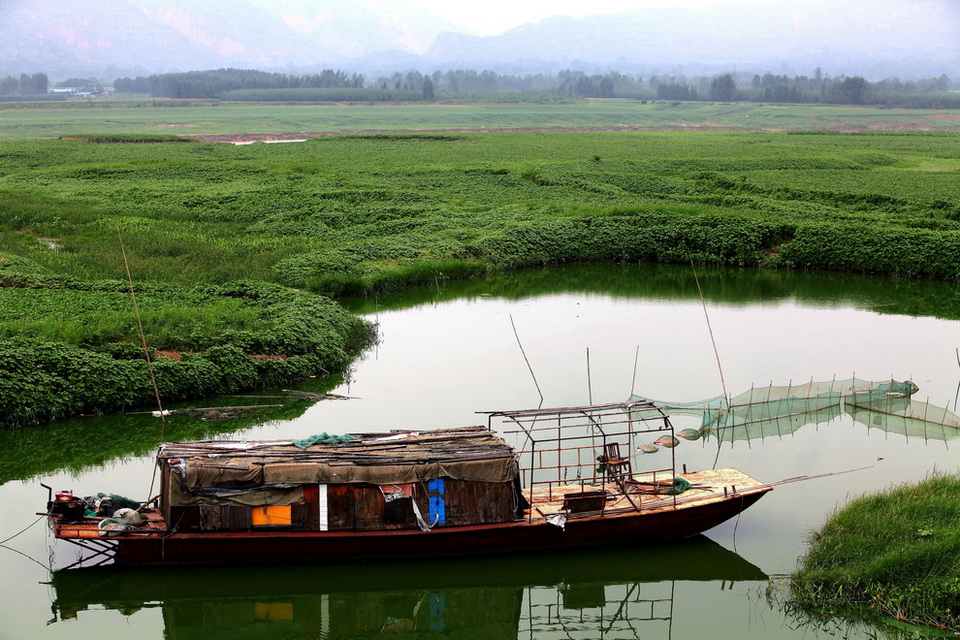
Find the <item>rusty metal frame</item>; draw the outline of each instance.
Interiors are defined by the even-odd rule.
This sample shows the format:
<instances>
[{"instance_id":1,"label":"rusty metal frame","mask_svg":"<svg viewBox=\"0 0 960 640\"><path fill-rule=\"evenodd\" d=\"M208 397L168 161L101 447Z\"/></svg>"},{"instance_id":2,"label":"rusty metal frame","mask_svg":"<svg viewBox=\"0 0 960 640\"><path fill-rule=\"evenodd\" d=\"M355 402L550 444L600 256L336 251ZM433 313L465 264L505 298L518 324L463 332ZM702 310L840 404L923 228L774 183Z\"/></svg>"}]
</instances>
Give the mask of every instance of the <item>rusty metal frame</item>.
<instances>
[{"instance_id":1,"label":"rusty metal frame","mask_svg":"<svg viewBox=\"0 0 960 640\"><path fill-rule=\"evenodd\" d=\"M626 497L636 511L640 509L621 482L609 474L607 467L601 472L597 468L608 443L616 442L626 449L631 465L637 438L645 434L668 433L673 436L673 426L664 411L647 400L568 407L486 412L490 429L495 418L518 428L503 430L503 434L521 434L529 445L520 452L520 470L523 486L528 489L531 506L554 500L554 487L579 484L582 490L599 486L610 488L611 482L619 489L610 495ZM671 467L647 471L654 475L669 474L671 481L676 474L675 453L671 447ZM546 487L545 495L535 495L535 489Z\"/></svg>"}]
</instances>

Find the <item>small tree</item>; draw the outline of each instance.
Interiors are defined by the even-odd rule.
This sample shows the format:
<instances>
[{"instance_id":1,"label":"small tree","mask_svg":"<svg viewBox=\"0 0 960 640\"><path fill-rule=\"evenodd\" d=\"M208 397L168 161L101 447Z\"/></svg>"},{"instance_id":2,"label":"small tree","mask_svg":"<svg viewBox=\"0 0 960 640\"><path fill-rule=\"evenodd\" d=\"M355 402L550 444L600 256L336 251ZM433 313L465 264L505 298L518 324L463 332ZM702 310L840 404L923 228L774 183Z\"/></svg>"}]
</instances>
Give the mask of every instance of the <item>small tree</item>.
<instances>
[{"instance_id":1,"label":"small tree","mask_svg":"<svg viewBox=\"0 0 960 640\"><path fill-rule=\"evenodd\" d=\"M836 102L842 104L866 104L869 100L871 90L870 83L860 76L855 76L846 78L836 84L833 89L833 97Z\"/></svg>"},{"instance_id":2,"label":"small tree","mask_svg":"<svg viewBox=\"0 0 960 640\"><path fill-rule=\"evenodd\" d=\"M731 74L728 73L714 78L711 82L710 89L710 96L712 100L722 102L729 102L733 100L736 90L736 84Z\"/></svg>"},{"instance_id":3,"label":"small tree","mask_svg":"<svg viewBox=\"0 0 960 640\"><path fill-rule=\"evenodd\" d=\"M47 74L40 72L32 74L32 81L35 94L47 94L49 87L49 82Z\"/></svg>"},{"instance_id":4,"label":"small tree","mask_svg":"<svg viewBox=\"0 0 960 640\"><path fill-rule=\"evenodd\" d=\"M614 80L608 76L604 76L601 80L599 86L599 97L604 98L610 98L614 97Z\"/></svg>"},{"instance_id":5,"label":"small tree","mask_svg":"<svg viewBox=\"0 0 960 640\"><path fill-rule=\"evenodd\" d=\"M32 95L36 93L33 77L25 73L20 74L18 90L20 95Z\"/></svg>"},{"instance_id":6,"label":"small tree","mask_svg":"<svg viewBox=\"0 0 960 640\"><path fill-rule=\"evenodd\" d=\"M8 75L0 80L0 95L13 95L17 93L19 88L19 82L16 77Z\"/></svg>"},{"instance_id":7,"label":"small tree","mask_svg":"<svg viewBox=\"0 0 960 640\"><path fill-rule=\"evenodd\" d=\"M431 101L435 99L434 85L432 81L428 76L423 80L422 91L423 99L426 101Z\"/></svg>"}]
</instances>

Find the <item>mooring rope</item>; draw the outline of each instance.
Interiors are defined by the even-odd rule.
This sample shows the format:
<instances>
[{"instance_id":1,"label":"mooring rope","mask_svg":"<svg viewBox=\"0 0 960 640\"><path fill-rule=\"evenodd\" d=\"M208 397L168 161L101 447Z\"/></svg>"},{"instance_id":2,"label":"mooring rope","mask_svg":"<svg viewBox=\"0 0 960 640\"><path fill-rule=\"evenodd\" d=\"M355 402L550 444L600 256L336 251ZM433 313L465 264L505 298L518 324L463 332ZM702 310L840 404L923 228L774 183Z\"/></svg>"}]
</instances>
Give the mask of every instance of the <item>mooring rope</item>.
<instances>
[{"instance_id":1,"label":"mooring rope","mask_svg":"<svg viewBox=\"0 0 960 640\"><path fill-rule=\"evenodd\" d=\"M6 543L12 540L25 532L48 516L42 515L15 534L1 541L0 542L0 548L8 550L23 556L49 571L50 567L46 565L27 554L17 549L10 547Z\"/></svg>"},{"instance_id":2,"label":"mooring rope","mask_svg":"<svg viewBox=\"0 0 960 640\"><path fill-rule=\"evenodd\" d=\"M0 542L0 546L4 545L11 540L17 537L42 520L47 516L41 515L39 518L20 531L13 535L1 541Z\"/></svg>"}]
</instances>

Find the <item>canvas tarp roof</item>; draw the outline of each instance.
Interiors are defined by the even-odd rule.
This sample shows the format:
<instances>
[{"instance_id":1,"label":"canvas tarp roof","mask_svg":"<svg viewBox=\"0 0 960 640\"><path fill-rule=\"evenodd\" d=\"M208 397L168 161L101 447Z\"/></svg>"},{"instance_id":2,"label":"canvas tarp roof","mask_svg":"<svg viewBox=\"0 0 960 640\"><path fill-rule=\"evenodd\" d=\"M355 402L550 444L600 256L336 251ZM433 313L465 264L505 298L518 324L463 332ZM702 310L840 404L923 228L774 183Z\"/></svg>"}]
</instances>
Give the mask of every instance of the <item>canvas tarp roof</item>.
<instances>
[{"instance_id":1,"label":"canvas tarp roof","mask_svg":"<svg viewBox=\"0 0 960 640\"><path fill-rule=\"evenodd\" d=\"M358 434L352 442L331 445L317 444L301 450L288 441L256 442L212 441L162 444L157 460L164 461L182 478L185 489L190 492L208 488L247 490L264 485L321 483L347 483L396 484L431 480L439 477L482 482L511 482L518 474L514 450L500 438L482 426L421 432L394 432L387 434Z\"/></svg>"},{"instance_id":2,"label":"canvas tarp roof","mask_svg":"<svg viewBox=\"0 0 960 640\"><path fill-rule=\"evenodd\" d=\"M175 477L171 477L170 485L167 493L169 502L171 506L209 505L229 503L251 506L278 506L304 503L303 486L288 487L259 487L248 490L240 489L219 489L189 493L183 484Z\"/></svg>"},{"instance_id":3,"label":"canvas tarp roof","mask_svg":"<svg viewBox=\"0 0 960 640\"><path fill-rule=\"evenodd\" d=\"M448 477L453 479L486 482L501 482L510 481L517 475L517 466L513 458L496 458L479 460L382 465L336 464L309 461L293 462L259 460L255 461L228 459L216 462L200 461L187 461L185 483L189 490L211 487L230 489L242 489L272 484L345 483L395 484L430 480L440 477Z\"/></svg>"}]
</instances>

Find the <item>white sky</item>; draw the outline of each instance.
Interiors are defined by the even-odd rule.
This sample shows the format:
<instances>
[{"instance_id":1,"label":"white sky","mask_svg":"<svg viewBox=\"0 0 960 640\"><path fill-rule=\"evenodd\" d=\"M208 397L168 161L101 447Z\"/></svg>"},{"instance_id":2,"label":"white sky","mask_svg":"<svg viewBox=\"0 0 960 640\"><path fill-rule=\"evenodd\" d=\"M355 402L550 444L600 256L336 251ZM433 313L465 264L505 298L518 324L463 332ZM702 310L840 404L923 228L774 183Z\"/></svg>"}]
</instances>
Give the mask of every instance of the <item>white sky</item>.
<instances>
[{"instance_id":1,"label":"white sky","mask_svg":"<svg viewBox=\"0 0 960 640\"><path fill-rule=\"evenodd\" d=\"M693 8L707 6L721 6L755 4L769 4L790 2L796 4L795 0L563 0L485 0L481 2L474 0L463 1L451 0L405 0L405 4L426 9L464 29L479 35L497 35L525 23L535 22L550 16L561 15L577 17L625 12L654 7L676 7Z\"/></svg>"}]
</instances>

